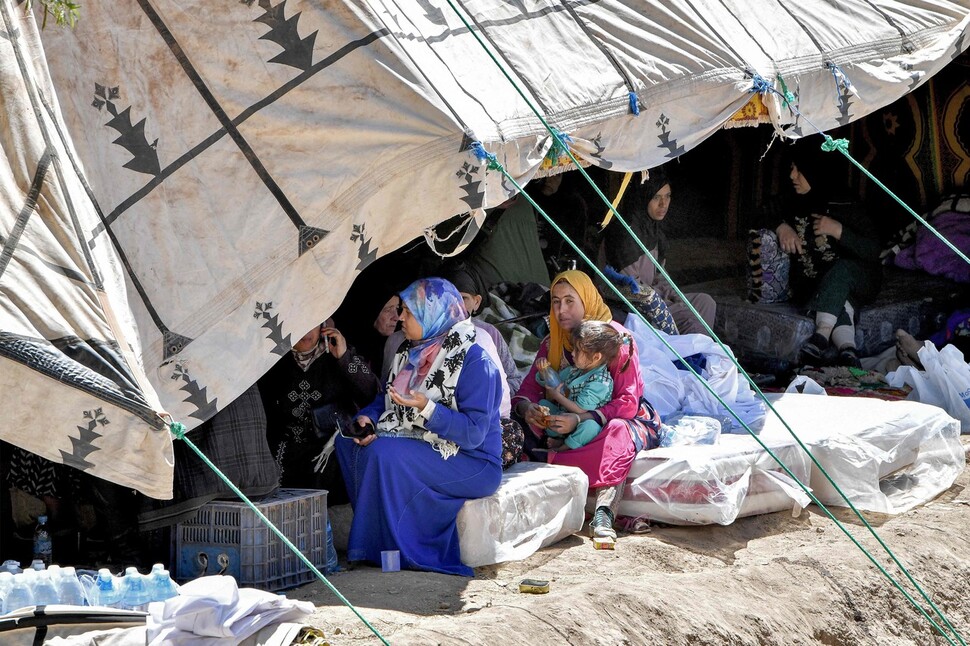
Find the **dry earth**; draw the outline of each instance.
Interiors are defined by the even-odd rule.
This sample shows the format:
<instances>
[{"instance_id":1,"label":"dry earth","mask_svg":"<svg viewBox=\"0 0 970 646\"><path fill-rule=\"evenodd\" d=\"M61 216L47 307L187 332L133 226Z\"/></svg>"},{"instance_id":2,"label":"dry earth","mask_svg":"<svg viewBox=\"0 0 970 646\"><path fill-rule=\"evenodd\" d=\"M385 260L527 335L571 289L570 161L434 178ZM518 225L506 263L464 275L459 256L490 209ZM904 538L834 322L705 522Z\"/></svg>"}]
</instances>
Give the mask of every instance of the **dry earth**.
<instances>
[{"instance_id":1,"label":"dry earth","mask_svg":"<svg viewBox=\"0 0 970 646\"><path fill-rule=\"evenodd\" d=\"M958 644L970 638L970 472L965 471L951 488L927 504L900 516L866 515L869 522L961 636L947 639L935 634L931 624L820 509L813 505L794 518L790 511L741 519L730 526L656 527L645 535L621 535L615 552L594 550L589 539L576 534L521 561L479 568L473 579L417 572L382 573L379 568L360 567L331 576L332 583L392 645L455 644L606 645L649 644L734 645L824 644L829 646L863 644L899 645ZM334 646L382 643L321 581L289 592L288 596L312 601L318 608L308 622L324 631ZM944 626L857 518L847 509L833 508L833 513L855 538ZM518 593L518 582L526 577L550 580L551 592L541 595Z\"/></svg>"}]
</instances>

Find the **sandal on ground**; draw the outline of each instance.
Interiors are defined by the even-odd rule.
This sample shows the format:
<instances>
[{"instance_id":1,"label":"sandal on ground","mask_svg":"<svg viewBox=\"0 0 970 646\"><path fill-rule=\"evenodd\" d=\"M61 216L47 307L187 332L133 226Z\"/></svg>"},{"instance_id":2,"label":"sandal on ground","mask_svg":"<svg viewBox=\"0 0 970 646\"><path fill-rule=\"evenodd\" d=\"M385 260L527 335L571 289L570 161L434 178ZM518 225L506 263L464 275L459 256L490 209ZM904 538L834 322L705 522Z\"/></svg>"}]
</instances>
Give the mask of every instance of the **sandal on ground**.
<instances>
[{"instance_id":1,"label":"sandal on ground","mask_svg":"<svg viewBox=\"0 0 970 646\"><path fill-rule=\"evenodd\" d=\"M801 352L802 362L812 365L819 365L822 360L822 356L825 349L828 345L828 340L822 335L816 332L810 338L801 348Z\"/></svg>"}]
</instances>

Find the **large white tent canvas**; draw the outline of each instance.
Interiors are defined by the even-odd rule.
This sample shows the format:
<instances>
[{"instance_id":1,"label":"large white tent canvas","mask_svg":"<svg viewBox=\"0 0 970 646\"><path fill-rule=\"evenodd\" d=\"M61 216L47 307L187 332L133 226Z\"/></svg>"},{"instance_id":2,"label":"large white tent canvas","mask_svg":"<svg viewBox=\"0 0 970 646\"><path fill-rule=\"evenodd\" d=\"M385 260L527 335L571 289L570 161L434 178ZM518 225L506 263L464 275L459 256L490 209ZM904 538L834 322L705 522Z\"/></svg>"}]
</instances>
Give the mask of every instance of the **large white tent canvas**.
<instances>
[{"instance_id":1,"label":"large white tent canvas","mask_svg":"<svg viewBox=\"0 0 970 646\"><path fill-rule=\"evenodd\" d=\"M77 29L45 28L16 0L0 0L0 404L5 415L0 438L50 459L163 499L172 495L172 449L162 411L192 428L225 406L269 368L305 331L334 311L360 270L438 222L501 203L514 191L470 153L469 142L481 141L521 184L536 174L553 139L446 0L247 1L230 3L158 0L83 3ZM908 93L969 46L970 1L684 0L454 0L497 60L549 122L568 136L583 162L617 170L646 169L685 152L713 133L749 100L754 73L795 94L797 114L774 94L765 101L777 130L795 138L850 122Z\"/></svg>"}]
</instances>

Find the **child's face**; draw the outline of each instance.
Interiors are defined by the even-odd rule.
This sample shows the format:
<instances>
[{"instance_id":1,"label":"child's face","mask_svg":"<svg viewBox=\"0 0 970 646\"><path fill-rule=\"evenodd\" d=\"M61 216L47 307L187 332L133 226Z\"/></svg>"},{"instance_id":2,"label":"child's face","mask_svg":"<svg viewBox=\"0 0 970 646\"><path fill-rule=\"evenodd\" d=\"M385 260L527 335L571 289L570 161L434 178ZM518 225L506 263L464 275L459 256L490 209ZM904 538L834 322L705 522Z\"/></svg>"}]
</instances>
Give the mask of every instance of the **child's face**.
<instances>
[{"instance_id":1,"label":"child's face","mask_svg":"<svg viewBox=\"0 0 970 646\"><path fill-rule=\"evenodd\" d=\"M582 370L586 370L597 367L602 363L603 357L602 353L596 352L592 354L581 349L577 348L573 354L573 362L576 367Z\"/></svg>"}]
</instances>

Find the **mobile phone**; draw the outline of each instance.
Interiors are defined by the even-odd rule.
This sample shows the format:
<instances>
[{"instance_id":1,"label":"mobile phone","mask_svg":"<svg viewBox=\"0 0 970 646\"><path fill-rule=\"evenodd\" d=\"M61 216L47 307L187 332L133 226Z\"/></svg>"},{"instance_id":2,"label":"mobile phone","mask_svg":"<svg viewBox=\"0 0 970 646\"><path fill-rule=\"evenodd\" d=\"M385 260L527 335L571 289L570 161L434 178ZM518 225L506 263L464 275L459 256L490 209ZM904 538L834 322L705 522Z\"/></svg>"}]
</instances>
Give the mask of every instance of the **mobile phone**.
<instances>
[{"instance_id":1,"label":"mobile phone","mask_svg":"<svg viewBox=\"0 0 970 646\"><path fill-rule=\"evenodd\" d=\"M363 426L359 425L355 420L346 427L341 429L341 433L344 437L361 439L370 435L375 434L375 428L373 423L368 423Z\"/></svg>"}]
</instances>

